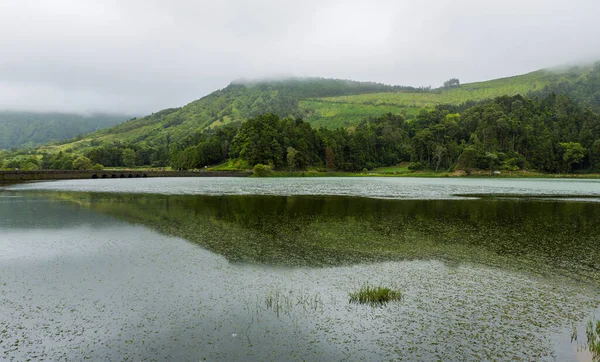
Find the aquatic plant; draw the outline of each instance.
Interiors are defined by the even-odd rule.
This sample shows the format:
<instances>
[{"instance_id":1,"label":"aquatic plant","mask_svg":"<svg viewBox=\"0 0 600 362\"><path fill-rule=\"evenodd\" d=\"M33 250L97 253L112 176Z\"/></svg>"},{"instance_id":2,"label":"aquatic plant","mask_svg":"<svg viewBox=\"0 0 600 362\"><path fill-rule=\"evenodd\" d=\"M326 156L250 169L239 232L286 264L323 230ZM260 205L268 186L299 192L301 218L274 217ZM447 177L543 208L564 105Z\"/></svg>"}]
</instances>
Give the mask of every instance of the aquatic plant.
<instances>
[{"instance_id":1,"label":"aquatic plant","mask_svg":"<svg viewBox=\"0 0 600 362\"><path fill-rule=\"evenodd\" d=\"M294 307L298 307L305 311L310 311L315 312L322 308L323 304L321 297L318 295L310 295L306 293L289 291L287 293L280 290L274 290L268 292L265 296L265 304L267 309L273 310L278 317L283 313L284 314L289 315Z\"/></svg>"},{"instance_id":2,"label":"aquatic plant","mask_svg":"<svg viewBox=\"0 0 600 362\"><path fill-rule=\"evenodd\" d=\"M389 287L364 285L361 289L355 292L349 294L350 298L350 303L355 303L377 305L382 305L392 301L401 301L402 295L400 291L389 288Z\"/></svg>"},{"instance_id":3,"label":"aquatic plant","mask_svg":"<svg viewBox=\"0 0 600 362\"><path fill-rule=\"evenodd\" d=\"M600 362L600 321L596 321L590 320L587 325L586 332L587 340L589 349L592 354L594 362Z\"/></svg>"}]
</instances>

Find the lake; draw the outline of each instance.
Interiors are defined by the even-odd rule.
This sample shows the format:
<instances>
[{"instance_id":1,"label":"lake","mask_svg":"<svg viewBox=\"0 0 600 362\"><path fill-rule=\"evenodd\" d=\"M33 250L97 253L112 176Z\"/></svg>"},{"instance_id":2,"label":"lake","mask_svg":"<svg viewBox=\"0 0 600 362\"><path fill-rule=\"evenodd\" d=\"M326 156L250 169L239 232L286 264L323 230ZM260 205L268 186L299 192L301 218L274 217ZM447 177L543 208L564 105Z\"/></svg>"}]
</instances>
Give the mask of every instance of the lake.
<instances>
[{"instance_id":1,"label":"lake","mask_svg":"<svg viewBox=\"0 0 600 362\"><path fill-rule=\"evenodd\" d=\"M77 180L29 183L0 187L0 359L101 360L353 360L364 361L383 360L481 360L592 361L593 355L587 350L586 325L600 314L600 181L551 179L363 178L184 178ZM368 284L401 290L402 300L378 306L349 303L349 294Z\"/></svg>"}]
</instances>

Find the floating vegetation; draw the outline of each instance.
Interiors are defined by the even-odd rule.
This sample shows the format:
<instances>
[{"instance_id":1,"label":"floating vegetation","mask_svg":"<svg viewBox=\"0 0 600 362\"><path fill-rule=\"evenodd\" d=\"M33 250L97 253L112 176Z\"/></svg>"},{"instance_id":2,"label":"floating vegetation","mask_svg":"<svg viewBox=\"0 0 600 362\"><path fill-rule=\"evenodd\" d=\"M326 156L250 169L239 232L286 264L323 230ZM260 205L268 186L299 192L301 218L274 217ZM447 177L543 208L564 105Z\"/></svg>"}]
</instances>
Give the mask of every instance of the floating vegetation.
<instances>
[{"instance_id":1,"label":"floating vegetation","mask_svg":"<svg viewBox=\"0 0 600 362\"><path fill-rule=\"evenodd\" d=\"M359 291L355 292L349 294L350 298L350 303L355 303L377 305L382 305L392 301L399 301L402 299L402 295L400 291L391 289L391 288L380 286L376 286L364 285Z\"/></svg>"},{"instance_id":2,"label":"floating vegetation","mask_svg":"<svg viewBox=\"0 0 600 362\"><path fill-rule=\"evenodd\" d=\"M64 192L22 194L24 198L0 202L0 249L11 251L0 255L0 348L0 360L141 360L146 359L205 360L507 360L570 361L582 357L592 362L592 349L600 346L596 318L589 330L589 347L585 332L589 314L600 306L600 247L600 203L503 199L463 200L388 200L342 197L315 197L153 195L147 194ZM248 192L248 182L259 182L277 186L274 179L250 179L213 187L211 193ZM195 181L179 179L148 184L159 191L186 186L191 193L201 186ZM386 188L352 181L356 185L387 196ZM293 179L281 179L292 193L304 184ZM433 189L418 180L424 198ZM348 302L349 292L356 292L353 304ZM578 346L568 344L569 333ZM311 181L310 187L323 187Z\"/></svg>"}]
</instances>

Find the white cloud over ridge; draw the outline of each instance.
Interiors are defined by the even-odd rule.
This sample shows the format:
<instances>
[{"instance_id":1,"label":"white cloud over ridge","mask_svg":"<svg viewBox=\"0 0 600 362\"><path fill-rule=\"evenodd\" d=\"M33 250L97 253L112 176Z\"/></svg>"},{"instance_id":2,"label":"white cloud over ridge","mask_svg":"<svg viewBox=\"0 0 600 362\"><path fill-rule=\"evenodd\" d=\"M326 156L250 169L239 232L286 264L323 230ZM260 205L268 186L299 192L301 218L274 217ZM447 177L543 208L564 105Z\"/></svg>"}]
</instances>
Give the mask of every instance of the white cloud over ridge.
<instances>
[{"instance_id":1,"label":"white cloud over ridge","mask_svg":"<svg viewBox=\"0 0 600 362\"><path fill-rule=\"evenodd\" d=\"M446 78L457 77L466 82L512 75L559 64L600 58L600 21L600 2L593 0L554 1L542 0L490 2L481 0L369 1L307 0L303 1L245 0L206 1L175 0L3 0L0 6L0 109L121 112L143 114L183 105L227 84L234 79L279 76L317 76L410 85L440 85Z\"/></svg>"}]
</instances>

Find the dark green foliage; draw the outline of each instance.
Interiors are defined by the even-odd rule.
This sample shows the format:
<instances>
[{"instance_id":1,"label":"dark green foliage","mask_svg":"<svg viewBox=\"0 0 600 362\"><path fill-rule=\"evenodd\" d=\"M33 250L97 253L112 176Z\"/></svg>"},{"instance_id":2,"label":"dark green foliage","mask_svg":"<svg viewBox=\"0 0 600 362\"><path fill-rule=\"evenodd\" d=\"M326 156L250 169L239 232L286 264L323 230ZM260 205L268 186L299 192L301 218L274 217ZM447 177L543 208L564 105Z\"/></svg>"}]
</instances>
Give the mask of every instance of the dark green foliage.
<instances>
[{"instance_id":1,"label":"dark green foliage","mask_svg":"<svg viewBox=\"0 0 600 362\"><path fill-rule=\"evenodd\" d=\"M0 149L9 149L13 147L30 147L41 144L50 142L66 140L101 129L113 126L121 122L125 121L128 117L124 115L106 115L100 114L85 116L75 114L57 113L44 113L0 111Z\"/></svg>"},{"instance_id":2,"label":"dark green foliage","mask_svg":"<svg viewBox=\"0 0 600 362\"><path fill-rule=\"evenodd\" d=\"M230 157L242 159L252 165L260 163L265 164L271 164L277 169L285 169L287 165L288 148L292 147L295 151L294 158L294 164L303 170L310 165L320 164L323 150L322 142L316 130L312 129L308 123L290 118L282 119L273 114L266 114L249 120L243 124L233 139L231 144Z\"/></svg>"},{"instance_id":3,"label":"dark green foliage","mask_svg":"<svg viewBox=\"0 0 600 362\"><path fill-rule=\"evenodd\" d=\"M410 142L406 128L404 117L389 114L378 118L364 121L354 130L339 129L335 130L322 129L318 131L328 152L321 152L327 159L328 168L333 164L337 170L352 171L358 171L364 168L371 169L381 166L393 165L406 160L410 157Z\"/></svg>"},{"instance_id":4,"label":"dark green foliage","mask_svg":"<svg viewBox=\"0 0 600 362\"><path fill-rule=\"evenodd\" d=\"M412 171L419 171L424 169L425 168L424 165L419 162L412 162L408 165L408 169Z\"/></svg>"},{"instance_id":5,"label":"dark green foliage","mask_svg":"<svg viewBox=\"0 0 600 362\"><path fill-rule=\"evenodd\" d=\"M504 96L466 109L459 114L450 113L457 108L441 106L432 111L420 113L414 121L410 123L410 132L412 140L412 160L423 164L432 169L440 166L446 170L457 164L467 171L474 168L483 169L495 169L500 168L513 170L526 167L546 172L569 172L572 166L576 169L589 169L596 157L594 144L600 137L600 116L582 108L569 98L563 95L550 94L547 98L539 100L517 96L512 97Z\"/></svg>"},{"instance_id":6,"label":"dark green foliage","mask_svg":"<svg viewBox=\"0 0 600 362\"><path fill-rule=\"evenodd\" d=\"M196 133L188 136L182 142L172 146L170 158L170 163L173 168L180 169L195 169L207 166L220 164L227 160L232 142L238 131L238 124L233 124L219 128L215 130L209 129L201 133Z\"/></svg>"}]
</instances>

